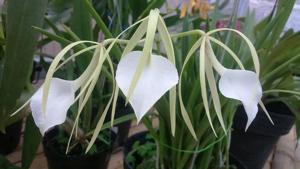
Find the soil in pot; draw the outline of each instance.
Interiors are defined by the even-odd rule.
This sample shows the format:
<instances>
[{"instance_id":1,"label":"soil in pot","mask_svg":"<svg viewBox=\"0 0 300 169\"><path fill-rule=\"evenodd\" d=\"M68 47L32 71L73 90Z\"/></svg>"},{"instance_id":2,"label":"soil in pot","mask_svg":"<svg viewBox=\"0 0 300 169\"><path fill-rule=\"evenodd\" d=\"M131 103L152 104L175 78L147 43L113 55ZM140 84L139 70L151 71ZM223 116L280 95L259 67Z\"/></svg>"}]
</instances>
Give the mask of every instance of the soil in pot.
<instances>
[{"instance_id":1,"label":"soil in pot","mask_svg":"<svg viewBox=\"0 0 300 169\"><path fill-rule=\"evenodd\" d=\"M150 132L144 131L146 132L141 132L134 135L128 138L124 145L123 154L124 152L124 157L123 161L124 169L152 169L157 167L155 167L156 153L156 146L154 142L154 140L149 133Z\"/></svg>"},{"instance_id":2,"label":"soil in pot","mask_svg":"<svg viewBox=\"0 0 300 169\"><path fill-rule=\"evenodd\" d=\"M0 133L0 154L5 155L6 155L14 151L18 145L21 137L22 121L22 120L19 121L7 127L6 128L6 132L5 134L1 132Z\"/></svg>"},{"instance_id":3,"label":"soil in pot","mask_svg":"<svg viewBox=\"0 0 300 169\"><path fill-rule=\"evenodd\" d=\"M233 123L233 129L231 137L230 154L231 158L230 161L232 165L241 166L241 164L247 169L261 169L266 161L273 147L276 143L281 135L287 134L291 128L295 121L295 117L287 106L282 102L273 102L266 105L266 107L275 125L272 125L267 117L264 112L260 109L255 119L245 133L245 128L247 120L247 116L245 112L243 107L239 107L236 112ZM242 169L243 167L237 168Z\"/></svg>"},{"instance_id":4,"label":"soil in pot","mask_svg":"<svg viewBox=\"0 0 300 169\"><path fill-rule=\"evenodd\" d=\"M68 139L68 135L60 130L57 127L46 133L43 140L43 145L45 154L47 158L48 164L48 169L106 169L112 152L113 145L115 141L116 137L115 133L110 130L101 131L101 133L91 149L88 154L85 154L85 148L83 148L81 144L78 144L72 148L72 150L66 156L65 152L67 144Z\"/></svg>"}]
</instances>

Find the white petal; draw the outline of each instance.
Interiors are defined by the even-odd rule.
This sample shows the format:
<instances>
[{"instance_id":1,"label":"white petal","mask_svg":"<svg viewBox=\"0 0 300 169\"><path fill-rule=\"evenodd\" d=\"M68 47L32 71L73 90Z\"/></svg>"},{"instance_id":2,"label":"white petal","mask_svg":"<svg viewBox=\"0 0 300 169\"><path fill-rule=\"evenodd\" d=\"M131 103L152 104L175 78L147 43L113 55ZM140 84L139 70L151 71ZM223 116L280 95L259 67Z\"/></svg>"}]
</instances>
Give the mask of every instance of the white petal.
<instances>
[{"instance_id":1,"label":"white petal","mask_svg":"<svg viewBox=\"0 0 300 169\"><path fill-rule=\"evenodd\" d=\"M170 89L178 83L178 74L175 66L167 59L161 56L155 55L151 55L151 59L150 64L145 67L143 71L129 100L129 101L133 108L137 117L138 121L144 116L147 112L158 100L162 96ZM142 52L138 51L134 51L129 53L123 57L118 65L116 73L116 80L119 87L123 93L127 96L130 84L136 70L137 65L141 56L142 56Z\"/></svg>"},{"instance_id":2,"label":"white petal","mask_svg":"<svg viewBox=\"0 0 300 169\"><path fill-rule=\"evenodd\" d=\"M65 121L67 113L68 110L73 103L75 98L75 94L73 81L69 81L56 78L53 78L51 81L48 98L47 102L46 111L45 113L42 113L42 102L43 90L43 86L39 88L37 92L32 96L30 104L31 109L32 113L35 123L39 128L42 135L50 128L55 126L56 125L61 124Z\"/></svg>"},{"instance_id":3,"label":"white petal","mask_svg":"<svg viewBox=\"0 0 300 169\"><path fill-rule=\"evenodd\" d=\"M222 94L226 97L239 100L243 103L244 108L247 114L248 119L246 127L246 130L255 118L258 111L258 103L261 99L262 95L262 88L258 77L257 74L251 71L243 70L235 70L227 69L221 77L219 83L219 88Z\"/></svg>"}]
</instances>

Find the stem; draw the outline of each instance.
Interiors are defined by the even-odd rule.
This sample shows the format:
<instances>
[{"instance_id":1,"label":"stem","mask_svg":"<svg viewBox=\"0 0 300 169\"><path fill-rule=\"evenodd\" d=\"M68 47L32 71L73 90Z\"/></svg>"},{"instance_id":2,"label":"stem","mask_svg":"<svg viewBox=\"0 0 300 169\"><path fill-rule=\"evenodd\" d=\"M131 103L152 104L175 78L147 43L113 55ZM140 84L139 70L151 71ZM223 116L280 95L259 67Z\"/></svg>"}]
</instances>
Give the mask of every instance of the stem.
<instances>
[{"instance_id":1,"label":"stem","mask_svg":"<svg viewBox=\"0 0 300 169\"><path fill-rule=\"evenodd\" d=\"M203 35L207 34L203 31L199 29L200 30L194 30L185 32L177 33L169 36L171 36L171 38L180 38L193 35ZM125 45L130 41L128 40L122 39L110 38L109 39L105 39L102 43L104 47L105 46L109 45L115 41L116 43L121 44L125 44ZM141 39L138 43L144 43L145 39ZM159 38L158 40L160 40Z\"/></svg>"},{"instance_id":2,"label":"stem","mask_svg":"<svg viewBox=\"0 0 300 169\"><path fill-rule=\"evenodd\" d=\"M198 155L198 153L194 153L192 157L191 165L190 165L189 169L193 169L195 164L195 161ZM199 142L196 147L197 150L199 147Z\"/></svg>"},{"instance_id":3,"label":"stem","mask_svg":"<svg viewBox=\"0 0 300 169\"><path fill-rule=\"evenodd\" d=\"M193 35L203 35L207 34L203 31L199 29L197 30L195 30L184 32L179 33L171 35L171 38L180 38Z\"/></svg>"}]
</instances>

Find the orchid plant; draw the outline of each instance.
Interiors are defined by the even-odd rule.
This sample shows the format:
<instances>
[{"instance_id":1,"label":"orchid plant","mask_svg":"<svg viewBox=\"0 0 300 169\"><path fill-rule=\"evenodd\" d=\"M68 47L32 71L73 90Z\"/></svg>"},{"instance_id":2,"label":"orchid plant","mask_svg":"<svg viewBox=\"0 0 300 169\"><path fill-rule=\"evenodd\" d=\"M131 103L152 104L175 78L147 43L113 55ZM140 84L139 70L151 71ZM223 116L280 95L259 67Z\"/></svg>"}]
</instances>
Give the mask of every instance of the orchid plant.
<instances>
[{"instance_id":1,"label":"orchid plant","mask_svg":"<svg viewBox=\"0 0 300 169\"><path fill-rule=\"evenodd\" d=\"M242 33L236 30L227 28L216 29L206 32L199 30L193 30L174 34L170 34L162 16L160 16L158 8L150 11L150 15L138 21L118 35L116 38L106 39L102 42L86 41L80 41L72 43L65 47L55 58L50 66L44 83L38 91L21 107L16 111L13 115L21 110L29 104L36 124L43 134L56 125L61 124L66 120L68 109L76 102L78 102L78 110L72 131L76 135L78 124L78 120L84 106L91 95L97 81L102 74L102 70L109 68L112 78L113 86L112 91L104 111L103 111L86 150L87 153L95 141L103 126L104 120L111 107L111 124L113 124L117 100L120 89L126 98L126 103L130 103L133 108L139 123L148 112L154 113L151 108L168 92L168 112L159 112L162 113L169 113L168 117L170 122L171 134L174 138L176 136L177 112L180 112L184 122L195 141L199 139L199 135L195 130L190 114L190 110L186 108L182 91L182 87L184 83L185 70L190 60L194 59L198 61L198 77L202 100L198 100L204 108L210 126L215 135L220 132L215 130L211 113L210 102L211 98L213 109L221 126L226 134L230 126L227 126L223 119L222 110L223 106L219 95L218 88L222 95L229 98L241 101L247 114L248 120L245 130L248 128L258 112L258 106L259 104L269 118L271 123L273 123L264 105L261 100L263 94L261 84L259 79L260 71L260 66L258 57L255 48L249 39ZM256 71L246 70L238 56L224 43L213 37L213 34L226 31L233 32L243 39L249 47L255 70ZM54 73L64 65L84 53L93 51L93 56L91 61L86 69L79 78L70 81L53 77ZM174 40L190 36L199 37L186 55L183 63L181 69L176 68L177 63L173 45ZM223 66L217 58L213 49L212 43L224 49L235 61L239 65L240 69L229 69ZM113 61L110 56L110 52L116 44L123 46L122 55L115 73ZM162 42L166 56L153 52L154 42L157 39ZM67 53L77 46L82 44L89 44L89 46L76 52L67 58L64 58ZM125 33L137 26L136 30L129 40L120 39ZM143 51L136 51L135 46L142 46ZM194 58L194 53L199 49L199 55ZM220 79L217 86L218 75ZM209 97L208 92L210 92L211 97ZM179 104L176 103L178 98ZM207 90L207 83L209 90Z\"/></svg>"}]
</instances>

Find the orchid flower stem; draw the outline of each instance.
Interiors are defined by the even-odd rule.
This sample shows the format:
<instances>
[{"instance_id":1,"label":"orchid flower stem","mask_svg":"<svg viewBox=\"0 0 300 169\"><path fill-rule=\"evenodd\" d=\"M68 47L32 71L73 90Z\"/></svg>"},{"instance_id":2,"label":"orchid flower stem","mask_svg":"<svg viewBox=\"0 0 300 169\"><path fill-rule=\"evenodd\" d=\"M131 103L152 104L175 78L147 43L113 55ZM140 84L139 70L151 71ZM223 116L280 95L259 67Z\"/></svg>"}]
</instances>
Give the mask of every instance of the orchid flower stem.
<instances>
[{"instance_id":1,"label":"orchid flower stem","mask_svg":"<svg viewBox=\"0 0 300 169\"><path fill-rule=\"evenodd\" d=\"M193 35L203 35L207 34L203 31L199 29L200 30L195 30L184 32L171 35L171 38L180 38Z\"/></svg>"},{"instance_id":2,"label":"orchid flower stem","mask_svg":"<svg viewBox=\"0 0 300 169\"><path fill-rule=\"evenodd\" d=\"M205 35L205 32L201 30L191 30L193 31L189 31L175 34L171 35L171 38L180 38L188 36L197 35ZM106 46L114 42L118 43L119 44L126 44L130 41L128 40L121 39L109 38L111 39L107 39L103 41L103 45ZM145 39L143 39L138 42L139 43L144 43Z\"/></svg>"}]
</instances>

